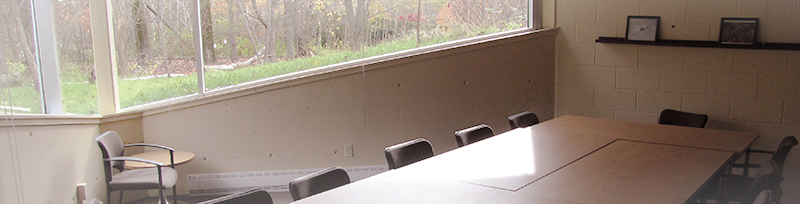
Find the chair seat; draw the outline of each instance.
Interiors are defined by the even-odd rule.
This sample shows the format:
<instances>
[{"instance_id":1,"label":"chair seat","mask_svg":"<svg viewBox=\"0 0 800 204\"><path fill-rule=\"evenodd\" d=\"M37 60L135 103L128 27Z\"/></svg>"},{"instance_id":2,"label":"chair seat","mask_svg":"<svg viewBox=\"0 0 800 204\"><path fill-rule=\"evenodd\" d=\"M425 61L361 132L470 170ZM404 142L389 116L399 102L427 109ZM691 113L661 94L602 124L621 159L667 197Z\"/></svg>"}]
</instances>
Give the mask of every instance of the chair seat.
<instances>
[{"instance_id":1,"label":"chair seat","mask_svg":"<svg viewBox=\"0 0 800 204\"><path fill-rule=\"evenodd\" d=\"M158 173L158 168L147 168L143 169L127 170L114 175L111 182L109 183L109 187L113 190L130 190L151 189L155 189L159 188ZM162 189L167 189L172 187L177 183L178 173L173 168L163 167L162 170Z\"/></svg>"}]
</instances>

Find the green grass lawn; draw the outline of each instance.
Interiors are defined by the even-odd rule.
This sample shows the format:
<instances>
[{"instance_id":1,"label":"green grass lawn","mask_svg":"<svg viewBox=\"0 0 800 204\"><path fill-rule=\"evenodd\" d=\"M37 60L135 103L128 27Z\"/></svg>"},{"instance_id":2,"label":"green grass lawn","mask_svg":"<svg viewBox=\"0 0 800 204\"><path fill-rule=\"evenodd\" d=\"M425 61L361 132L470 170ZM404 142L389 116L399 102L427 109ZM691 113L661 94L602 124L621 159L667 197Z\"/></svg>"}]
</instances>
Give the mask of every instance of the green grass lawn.
<instances>
[{"instance_id":1,"label":"green grass lawn","mask_svg":"<svg viewBox=\"0 0 800 204\"><path fill-rule=\"evenodd\" d=\"M256 80L323 66L390 53L464 38L465 33L456 34L450 33L426 33L419 46L416 42L416 37L412 35L389 41L357 51L348 51L328 50L321 48L314 49L319 55L296 59L288 61L281 61L231 70L217 71L211 70L206 72L205 79L206 89L210 90ZM135 80L118 80L120 107L125 108L176 97L197 93L197 77L195 73L185 76L165 77ZM65 110L71 114L98 114L97 96L96 85L87 83L62 84L62 94ZM15 111L15 113L42 113L38 94L32 86L22 86L11 88L3 91L10 91L13 98L13 107L29 107L32 111ZM7 107L9 100L4 100Z\"/></svg>"}]
</instances>

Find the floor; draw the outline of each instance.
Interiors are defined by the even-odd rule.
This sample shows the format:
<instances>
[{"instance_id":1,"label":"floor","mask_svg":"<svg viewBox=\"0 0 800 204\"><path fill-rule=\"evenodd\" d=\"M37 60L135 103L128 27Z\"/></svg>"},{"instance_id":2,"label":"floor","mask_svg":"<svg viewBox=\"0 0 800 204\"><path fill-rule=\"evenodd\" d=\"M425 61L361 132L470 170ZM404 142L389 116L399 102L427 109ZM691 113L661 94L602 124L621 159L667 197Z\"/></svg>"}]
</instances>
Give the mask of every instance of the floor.
<instances>
[{"instance_id":1,"label":"floor","mask_svg":"<svg viewBox=\"0 0 800 204\"><path fill-rule=\"evenodd\" d=\"M224 195L216 196L197 196L191 197L187 195L182 195L184 196L178 195L178 204L194 204L208 200L223 196ZM289 192L270 192L270 196L271 196L274 204L286 204L292 202L293 200ZM150 197L124 204L157 204L158 200L156 197ZM172 204L172 197L168 195L168 203Z\"/></svg>"}]
</instances>

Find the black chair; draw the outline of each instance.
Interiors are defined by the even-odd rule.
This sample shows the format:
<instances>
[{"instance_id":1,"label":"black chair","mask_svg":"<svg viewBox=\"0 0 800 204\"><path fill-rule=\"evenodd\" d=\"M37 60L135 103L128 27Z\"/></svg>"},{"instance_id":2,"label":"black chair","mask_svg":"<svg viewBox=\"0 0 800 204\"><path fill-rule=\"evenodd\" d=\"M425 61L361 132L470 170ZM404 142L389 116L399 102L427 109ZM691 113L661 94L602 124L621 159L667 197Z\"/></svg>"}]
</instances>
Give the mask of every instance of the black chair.
<instances>
[{"instance_id":1,"label":"black chair","mask_svg":"<svg viewBox=\"0 0 800 204\"><path fill-rule=\"evenodd\" d=\"M658 124L662 124L682 126L691 127L704 128L708 120L708 116L704 114L698 114L686 112L678 111L670 109L664 109L660 114Z\"/></svg>"},{"instance_id":2,"label":"black chair","mask_svg":"<svg viewBox=\"0 0 800 204\"><path fill-rule=\"evenodd\" d=\"M767 160L759 169L757 176L754 178L741 175L729 174L717 175L706 188L701 191L705 195L701 198L704 200L714 200L718 203L721 203L733 201L741 203L753 203L764 190L770 191L769 201L778 201L782 195L782 191L780 185L783 179L782 172L779 170L775 161Z\"/></svg>"},{"instance_id":3,"label":"black chair","mask_svg":"<svg viewBox=\"0 0 800 204\"><path fill-rule=\"evenodd\" d=\"M332 167L327 169L310 174L293 180L289 184L290 193L295 201L310 196L350 183L350 179L346 171L340 167Z\"/></svg>"},{"instance_id":4,"label":"black chair","mask_svg":"<svg viewBox=\"0 0 800 204\"><path fill-rule=\"evenodd\" d=\"M701 195L702 199L711 199L719 201L735 201L747 203L755 201L764 190L769 190L769 194L766 203L774 203L779 201L782 196L782 191L779 184L783 180L782 173L786 158L792 147L798 145L797 139L793 136L786 136L779 144L776 152L749 149L746 151L743 164L736 163L732 165L732 168L743 168L742 175L724 174L714 178L709 186L701 191ZM772 157L761 164L750 164L749 157L751 153L766 153L773 154ZM759 168L755 178L749 176L748 168Z\"/></svg>"},{"instance_id":5,"label":"black chair","mask_svg":"<svg viewBox=\"0 0 800 204\"><path fill-rule=\"evenodd\" d=\"M402 167L406 165L432 157L434 154L432 146L429 141L423 138L419 138L417 139L399 144L385 148L385 155L390 169L394 169Z\"/></svg>"},{"instance_id":6,"label":"black chair","mask_svg":"<svg viewBox=\"0 0 800 204\"><path fill-rule=\"evenodd\" d=\"M273 202L271 197L269 193L264 189L258 188L221 197L197 203L198 204L272 204Z\"/></svg>"},{"instance_id":7,"label":"black chair","mask_svg":"<svg viewBox=\"0 0 800 204\"><path fill-rule=\"evenodd\" d=\"M175 150L171 148L159 145L141 143L124 145L122 140L118 133L114 131L107 131L94 139L100 147L102 153L107 187L107 199L111 199L111 191L120 191L120 202L121 204L123 191L130 190L159 189L159 194L160 202L166 204L167 200L163 190L169 188L173 188L174 203L178 204L175 185L179 174L174 170L174 163L168 165L153 161L144 159L124 156L124 148L134 146L156 147L170 151L171 158ZM157 168L147 168L141 169L125 170L125 161L134 161L152 164ZM119 173L113 175L113 168L119 169ZM171 166L172 168L166 167Z\"/></svg>"},{"instance_id":8,"label":"black chair","mask_svg":"<svg viewBox=\"0 0 800 204\"><path fill-rule=\"evenodd\" d=\"M509 116L508 117L509 123L512 129L518 128L522 128L538 124L539 122L537 115L532 112L528 111L525 111L520 113Z\"/></svg>"},{"instance_id":9,"label":"black chair","mask_svg":"<svg viewBox=\"0 0 800 204\"><path fill-rule=\"evenodd\" d=\"M785 163L786 158L791 150L794 146L798 145L798 140L793 136L787 136L780 142L775 152L770 151L749 149L745 153L744 164L733 164L733 168L743 168L743 175L747 176L749 172L749 168L757 168L762 165L756 164L750 164L750 153L761 153L772 154L771 160L775 162L779 171L782 171Z\"/></svg>"},{"instance_id":10,"label":"black chair","mask_svg":"<svg viewBox=\"0 0 800 204\"><path fill-rule=\"evenodd\" d=\"M458 146L460 147L491 137L495 135L491 127L485 124L480 124L480 125L461 130L455 132L455 136Z\"/></svg>"}]
</instances>

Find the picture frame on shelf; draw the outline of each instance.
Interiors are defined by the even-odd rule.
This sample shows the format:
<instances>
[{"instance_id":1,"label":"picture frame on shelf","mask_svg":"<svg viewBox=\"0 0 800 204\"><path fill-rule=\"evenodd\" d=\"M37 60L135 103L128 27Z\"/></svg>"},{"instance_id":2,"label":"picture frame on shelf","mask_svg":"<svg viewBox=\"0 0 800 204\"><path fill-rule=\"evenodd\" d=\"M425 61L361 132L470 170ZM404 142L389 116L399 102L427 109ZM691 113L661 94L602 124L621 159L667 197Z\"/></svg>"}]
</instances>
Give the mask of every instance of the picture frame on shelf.
<instances>
[{"instance_id":1,"label":"picture frame on shelf","mask_svg":"<svg viewBox=\"0 0 800 204\"><path fill-rule=\"evenodd\" d=\"M629 41L646 41L653 42L657 41L659 36L660 18L659 16L628 16L626 30L626 34L625 39Z\"/></svg>"},{"instance_id":2,"label":"picture frame on shelf","mask_svg":"<svg viewBox=\"0 0 800 204\"><path fill-rule=\"evenodd\" d=\"M755 44L757 39L759 20L758 18L721 18L719 41L722 44L728 44L751 45Z\"/></svg>"}]
</instances>

